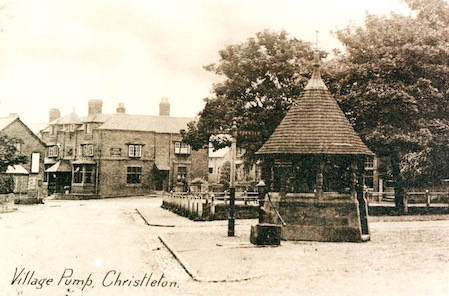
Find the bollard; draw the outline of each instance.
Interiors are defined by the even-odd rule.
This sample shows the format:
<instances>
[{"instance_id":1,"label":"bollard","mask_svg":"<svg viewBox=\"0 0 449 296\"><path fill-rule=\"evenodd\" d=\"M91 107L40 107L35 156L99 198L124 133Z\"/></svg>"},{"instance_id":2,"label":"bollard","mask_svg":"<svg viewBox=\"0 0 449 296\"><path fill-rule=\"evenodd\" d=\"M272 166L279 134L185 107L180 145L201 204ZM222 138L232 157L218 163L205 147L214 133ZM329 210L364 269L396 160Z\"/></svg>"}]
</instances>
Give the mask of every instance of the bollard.
<instances>
[{"instance_id":1,"label":"bollard","mask_svg":"<svg viewBox=\"0 0 449 296\"><path fill-rule=\"evenodd\" d=\"M264 217L265 213L264 208L265 188L265 183L263 180L259 180L261 181L257 184L258 191L259 207L259 223L263 223L264 221Z\"/></svg>"},{"instance_id":2,"label":"bollard","mask_svg":"<svg viewBox=\"0 0 449 296\"><path fill-rule=\"evenodd\" d=\"M230 199L229 210L228 229L228 236L234 236L235 234L235 187L231 187L229 188L230 192Z\"/></svg>"}]
</instances>

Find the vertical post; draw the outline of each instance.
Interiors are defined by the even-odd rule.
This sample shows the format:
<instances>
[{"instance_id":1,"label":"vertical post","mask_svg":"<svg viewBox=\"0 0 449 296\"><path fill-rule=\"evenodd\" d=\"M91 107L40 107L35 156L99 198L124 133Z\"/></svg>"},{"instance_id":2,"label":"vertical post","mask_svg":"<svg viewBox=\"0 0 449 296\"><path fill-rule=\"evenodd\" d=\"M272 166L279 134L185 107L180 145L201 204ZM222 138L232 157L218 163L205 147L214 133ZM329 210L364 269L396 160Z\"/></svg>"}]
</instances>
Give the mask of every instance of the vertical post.
<instances>
[{"instance_id":1,"label":"vertical post","mask_svg":"<svg viewBox=\"0 0 449 296\"><path fill-rule=\"evenodd\" d=\"M232 132L231 155L231 161L230 184L230 189L229 187L230 195L230 207L228 225L228 236L235 236L235 169L236 153L237 131L237 127L235 119L232 126Z\"/></svg>"},{"instance_id":2,"label":"vertical post","mask_svg":"<svg viewBox=\"0 0 449 296\"><path fill-rule=\"evenodd\" d=\"M430 197L429 190L427 190L425 191L426 199L426 206L427 208L430 207L430 203L431 201Z\"/></svg>"},{"instance_id":3,"label":"vertical post","mask_svg":"<svg viewBox=\"0 0 449 296\"><path fill-rule=\"evenodd\" d=\"M357 198L359 205L360 216L362 232L362 235L369 235L368 216L368 206L365 198L364 197L364 185L365 181L364 179L365 161L365 157L360 157L357 162L357 168L356 166L357 176L357 181L356 190Z\"/></svg>"},{"instance_id":4,"label":"vertical post","mask_svg":"<svg viewBox=\"0 0 449 296\"><path fill-rule=\"evenodd\" d=\"M259 224L264 222L265 218L264 216L265 214L264 208L265 190L265 183L263 180L259 180L261 181L257 184L258 191L259 207Z\"/></svg>"},{"instance_id":5,"label":"vertical post","mask_svg":"<svg viewBox=\"0 0 449 296\"><path fill-rule=\"evenodd\" d=\"M357 177L357 164L353 158L351 161L350 167L351 175L350 186L350 190L351 198L354 200L358 199L357 198L357 186L358 182Z\"/></svg>"},{"instance_id":6,"label":"vertical post","mask_svg":"<svg viewBox=\"0 0 449 296\"><path fill-rule=\"evenodd\" d=\"M324 165L324 160L321 159L318 165L318 170L316 176L316 185L315 198L318 200L322 199L323 195L323 184L324 182L323 177Z\"/></svg>"}]
</instances>

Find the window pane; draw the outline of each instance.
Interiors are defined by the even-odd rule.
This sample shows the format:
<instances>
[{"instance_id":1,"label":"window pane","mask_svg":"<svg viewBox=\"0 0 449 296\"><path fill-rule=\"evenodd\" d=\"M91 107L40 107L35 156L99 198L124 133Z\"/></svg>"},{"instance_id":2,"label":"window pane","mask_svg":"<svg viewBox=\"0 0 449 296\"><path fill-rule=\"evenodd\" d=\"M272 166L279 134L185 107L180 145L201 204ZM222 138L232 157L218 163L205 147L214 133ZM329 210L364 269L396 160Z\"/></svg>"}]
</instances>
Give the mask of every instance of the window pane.
<instances>
[{"instance_id":1,"label":"window pane","mask_svg":"<svg viewBox=\"0 0 449 296\"><path fill-rule=\"evenodd\" d=\"M74 177L73 183L82 183L83 176L83 172L82 165L74 165L74 173L73 177Z\"/></svg>"},{"instance_id":2,"label":"window pane","mask_svg":"<svg viewBox=\"0 0 449 296\"><path fill-rule=\"evenodd\" d=\"M95 170L93 165L86 165L85 168L85 183L93 183L95 179L95 174L94 176Z\"/></svg>"},{"instance_id":3,"label":"window pane","mask_svg":"<svg viewBox=\"0 0 449 296\"><path fill-rule=\"evenodd\" d=\"M142 167L127 167L127 183L130 184L139 184L141 183L142 175Z\"/></svg>"}]
</instances>

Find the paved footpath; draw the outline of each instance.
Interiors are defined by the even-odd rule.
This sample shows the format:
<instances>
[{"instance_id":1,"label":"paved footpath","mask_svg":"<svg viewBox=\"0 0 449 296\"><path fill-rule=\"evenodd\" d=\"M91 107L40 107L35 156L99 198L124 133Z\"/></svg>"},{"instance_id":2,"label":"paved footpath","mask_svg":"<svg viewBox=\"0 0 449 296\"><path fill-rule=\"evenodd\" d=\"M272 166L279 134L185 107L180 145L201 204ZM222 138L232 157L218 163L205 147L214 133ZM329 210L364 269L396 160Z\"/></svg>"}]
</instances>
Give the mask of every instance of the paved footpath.
<instances>
[{"instance_id":1,"label":"paved footpath","mask_svg":"<svg viewBox=\"0 0 449 296\"><path fill-rule=\"evenodd\" d=\"M174 253L196 281L203 283L203 287L212 287L211 283L225 287L226 295L393 295L449 295L449 215L412 217L370 217L371 241L366 243L335 243L283 241L280 247L258 247L249 243L250 225L256 224L258 220L236 220L236 237L227 237L227 221L195 222L168 212L155 211L149 208L138 208L148 224L162 226L160 221L166 221L166 228L161 238Z\"/></svg>"},{"instance_id":2,"label":"paved footpath","mask_svg":"<svg viewBox=\"0 0 449 296\"><path fill-rule=\"evenodd\" d=\"M0 237L2 245L0 256L0 295L355 295L449 295L449 216L426 217L420 221L398 221L394 218L370 220L371 241L366 243L282 242L281 247L257 247L249 243L250 224L255 224L257 220L236 220L236 237L227 237L227 221L194 222L160 208L161 200L157 198L130 198L86 201L47 201L45 205L19 206L16 212L0 214ZM23 272L12 285L15 276L24 268ZM21 278L26 284L16 284ZM29 271L28 279L24 276Z\"/></svg>"}]
</instances>

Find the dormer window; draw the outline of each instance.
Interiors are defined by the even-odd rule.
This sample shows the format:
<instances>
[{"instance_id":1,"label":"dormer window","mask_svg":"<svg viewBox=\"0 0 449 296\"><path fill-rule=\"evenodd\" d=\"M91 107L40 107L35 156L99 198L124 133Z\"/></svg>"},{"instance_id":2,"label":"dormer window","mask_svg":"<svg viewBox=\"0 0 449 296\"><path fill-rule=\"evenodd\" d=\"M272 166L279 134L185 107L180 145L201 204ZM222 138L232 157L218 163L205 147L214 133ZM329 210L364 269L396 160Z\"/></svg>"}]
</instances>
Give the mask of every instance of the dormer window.
<instances>
[{"instance_id":1,"label":"dormer window","mask_svg":"<svg viewBox=\"0 0 449 296\"><path fill-rule=\"evenodd\" d=\"M57 133L58 129L57 125L51 125L49 131L50 129L50 135L55 135Z\"/></svg>"},{"instance_id":2,"label":"dormer window","mask_svg":"<svg viewBox=\"0 0 449 296\"><path fill-rule=\"evenodd\" d=\"M128 149L129 154L128 152L129 157L134 158L140 158L142 155L142 149L143 145L141 144L129 144Z\"/></svg>"},{"instance_id":3,"label":"dormer window","mask_svg":"<svg viewBox=\"0 0 449 296\"><path fill-rule=\"evenodd\" d=\"M90 123L86 123L85 126L85 133L88 134L92 134L92 124Z\"/></svg>"},{"instance_id":4,"label":"dormer window","mask_svg":"<svg viewBox=\"0 0 449 296\"><path fill-rule=\"evenodd\" d=\"M64 130L67 132L75 132L76 126L76 124L67 124L65 125L64 126Z\"/></svg>"}]
</instances>

